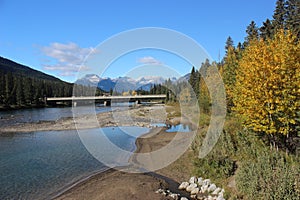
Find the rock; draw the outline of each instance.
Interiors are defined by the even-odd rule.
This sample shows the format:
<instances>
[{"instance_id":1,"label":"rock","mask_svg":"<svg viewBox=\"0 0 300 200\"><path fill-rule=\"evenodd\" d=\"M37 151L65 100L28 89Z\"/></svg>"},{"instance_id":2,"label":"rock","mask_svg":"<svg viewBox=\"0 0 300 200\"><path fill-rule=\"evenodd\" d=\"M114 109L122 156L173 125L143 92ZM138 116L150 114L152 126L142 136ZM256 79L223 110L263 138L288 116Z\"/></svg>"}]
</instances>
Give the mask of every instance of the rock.
<instances>
[{"instance_id":1,"label":"rock","mask_svg":"<svg viewBox=\"0 0 300 200\"><path fill-rule=\"evenodd\" d=\"M193 189L197 188L197 184L193 183L194 184L190 184L186 189L187 192L191 192Z\"/></svg>"},{"instance_id":2,"label":"rock","mask_svg":"<svg viewBox=\"0 0 300 200\"><path fill-rule=\"evenodd\" d=\"M170 197L176 200L180 199L179 198L179 194L176 194L173 193L169 194Z\"/></svg>"},{"instance_id":3,"label":"rock","mask_svg":"<svg viewBox=\"0 0 300 200\"><path fill-rule=\"evenodd\" d=\"M183 190L185 190L189 185L189 183L187 182L183 182L179 185L178 189Z\"/></svg>"},{"instance_id":4,"label":"rock","mask_svg":"<svg viewBox=\"0 0 300 200\"><path fill-rule=\"evenodd\" d=\"M189 182L190 184L197 183L197 178L194 176L190 178Z\"/></svg>"},{"instance_id":5,"label":"rock","mask_svg":"<svg viewBox=\"0 0 300 200\"><path fill-rule=\"evenodd\" d=\"M203 185L210 185L211 182L210 179L207 179L203 180Z\"/></svg>"},{"instance_id":6,"label":"rock","mask_svg":"<svg viewBox=\"0 0 300 200\"><path fill-rule=\"evenodd\" d=\"M225 200L223 197L219 196L215 199L218 200Z\"/></svg>"},{"instance_id":7,"label":"rock","mask_svg":"<svg viewBox=\"0 0 300 200\"><path fill-rule=\"evenodd\" d=\"M218 188L215 189L212 194L214 195L218 195L221 190L222 189L218 187Z\"/></svg>"},{"instance_id":8,"label":"rock","mask_svg":"<svg viewBox=\"0 0 300 200\"><path fill-rule=\"evenodd\" d=\"M208 192L212 192L217 188L215 184L211 184L208 188Z\"/></svg>"},{"instance_id":9,"label":"rock","mask_svg":"<svg viewBox=\"0 0 300 200\"><path fill-rule=\"evenodd\" d=\"M209 195L207 198L207 200L213 200L213 197Z\"/></svg>"},{"instance_id":10,"label":"rock","mask_svg":"<svg viewBox=\"0 0 300 200\"><path fill-rule=\"evenodd\" d=\"M207 191L208 187L208 185L203 185L201 188L201 192L204 193Z\"/></svg>"},{"instance_id":11,"label":"rock","mask_svg":"<svg viewBox=\"0 0 300 200\"><path fill-rule=\"evenodd\" d=\"M180 200L187 200L189 199L185 197L181 197Z\"/></svg>"},{"instance_id":12,"label":"rock","mask_svg":"<svg viewBox=\"0 0 300 200\"><path fill-rule=\"evenodd\" d=\"M198 185L201 186L203 185L203 178L201 177L199 177L197 181Z\"/></svg>"},{"instance_id":13,"label":"rock","mask_svg":"<svg viewBox=\"0 0 300 200\"><path fill-rule=\"evenodd\" d=\"M225 190L223 189L222 188L221 192L219 192L218 196L223 197L224 195Z\"/></svg>"},{"instance_id":14,"label":"rock","mask_svg":"<svg viewBox=\"0 0 300 200\"><path fill-rule=\"evenodd\" d=\"M199 193L199 188L197 188L199 187L195 188L190 192L192 196L193 195Z\"/></svg>"},{"instance_id":15,"label":"rock","mask_svg":"<svg viewBox=\"0 0 300 200\"><path fill-rule=\"evenodd\" d=\"M194 194L189 196L193 199L196 199L196 195Z\"/></svg>"},{"instance_id":16,"label":"rock","mask_svg":"<svg viewBox=\"0 0 300 200\"><path fill-rule=\"evenodd\" d=\"M201 193L199 193L196 195L198 200L204 200L205 199L205 195Z\"/></svg>"},{"instance_id":17,"label":"rock","mask_svg":"<svg viewBox=\"0 0 300 200\"><path fill-rule=\"evenodd\" d=\"M157 193L161 194L165 191L163 189L159 189L156 191L154 192Z\"/></svg>"}]
</instances>

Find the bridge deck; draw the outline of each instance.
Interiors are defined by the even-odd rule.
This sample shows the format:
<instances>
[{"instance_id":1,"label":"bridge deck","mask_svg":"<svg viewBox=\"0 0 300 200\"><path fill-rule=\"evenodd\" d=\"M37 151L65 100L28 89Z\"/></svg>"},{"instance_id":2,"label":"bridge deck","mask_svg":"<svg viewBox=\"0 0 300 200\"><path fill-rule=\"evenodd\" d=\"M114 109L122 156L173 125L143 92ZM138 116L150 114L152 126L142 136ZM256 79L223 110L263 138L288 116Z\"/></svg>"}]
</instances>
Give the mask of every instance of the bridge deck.
<instances>
[{"instance_id":1,"label":"bridge deck","mask_svg":"<svg viewBox=\"0 0 300 200\"><path fill-rule=\"evenodd\" d=\"M99 96L81 97L46 97L46 101L74 101L91 100L129 100L129 99L132 100L155 99L165 99L166 97L166 95L137 95L133 96L132 95L128 96Z\"/></svg>"}]
</instances>

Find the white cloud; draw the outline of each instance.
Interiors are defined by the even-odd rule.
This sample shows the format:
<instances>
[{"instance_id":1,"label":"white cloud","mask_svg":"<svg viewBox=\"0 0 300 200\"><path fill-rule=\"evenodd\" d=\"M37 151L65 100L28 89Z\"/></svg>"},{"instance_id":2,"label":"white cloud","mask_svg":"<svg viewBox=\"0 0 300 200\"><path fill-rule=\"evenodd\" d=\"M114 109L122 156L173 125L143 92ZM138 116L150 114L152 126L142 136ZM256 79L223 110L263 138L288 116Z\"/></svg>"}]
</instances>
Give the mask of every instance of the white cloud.
<instances>
[{"instance_id":1,"label":"white cloud","mask_svg":"<svg viewBox=\"0 0 300 200\"><path fill-rule=\"evenodd\" d=\"M162 62L150 56L148 56L138 59L138 63L146 64L159 65L163 64Z\"/></svg>"},{"instance_id":2,"label":"white cloud","mask_svg":"<svg viewBox=\"0 0 300 200\"><path fill-rule=\"evenodd\" d=\"M88 70L88 68L82 66L82 63L86 57L87 56L94 51L94 49L90 47L91 48L83 48L74 43L63 44L61 43L52 43L48 46L47 46L40 48L41 52L45 55L52 58L54 62L45 64L43 64L45 70L56 71L58 75L63 76L75 76L75 74L79 69L82 70Z\"/></svg>"}]
</instances>

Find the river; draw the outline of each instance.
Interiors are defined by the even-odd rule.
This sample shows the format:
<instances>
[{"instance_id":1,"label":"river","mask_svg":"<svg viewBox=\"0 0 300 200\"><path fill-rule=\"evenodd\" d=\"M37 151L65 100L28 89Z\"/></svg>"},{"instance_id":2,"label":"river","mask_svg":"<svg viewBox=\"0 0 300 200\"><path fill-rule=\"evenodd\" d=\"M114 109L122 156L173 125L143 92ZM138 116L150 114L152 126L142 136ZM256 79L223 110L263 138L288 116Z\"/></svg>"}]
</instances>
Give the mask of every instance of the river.
<instances>
[{"instance_id":1,"label":"river","mask_svg":"<svg viewBox=\"0 0 300 200\"><path fill-rule=\"evenodd\" d=\"M72 130L66 131L46 131L25 133L5 134L0 135L0 199L48 199L73 183L91 175L96 172L103 171L107 169L104 165L90 155L82 144L76 131ZM0 112L0 126L7 126L18 123L36 122L43 121L55 121L61 118L68 117L72 117L72 110L68 107L63 108L51 108L33 109L14 111ZM133 127L111 128L103 128L104 132L110 140L121 148L125 150L133 152L135 149L135 141L137 137L148 132L149 128ZM96 113L109 111L112 108L104 107L96 107ZM97 134L100 129L89 129L89 134ZM125 130L135 133L129 135L123 132Z\"/></svg>"}]
</instances>

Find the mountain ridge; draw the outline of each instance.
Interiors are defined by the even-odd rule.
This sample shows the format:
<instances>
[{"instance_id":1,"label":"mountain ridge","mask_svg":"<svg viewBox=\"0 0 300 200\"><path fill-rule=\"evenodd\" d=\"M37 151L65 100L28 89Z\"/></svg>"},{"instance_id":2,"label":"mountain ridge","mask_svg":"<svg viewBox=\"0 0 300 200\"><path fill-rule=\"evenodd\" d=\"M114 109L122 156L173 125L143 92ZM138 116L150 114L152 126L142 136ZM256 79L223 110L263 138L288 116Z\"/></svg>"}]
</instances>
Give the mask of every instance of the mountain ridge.
<instances>
[{"instance_id":1,"label":"mountain ridge","mask_svg":"<svg viewBox=\"0 0 300 200\"><path fill-rule=\"evenodd\" d=\"M57 81L61 82L68 83L68 82L62 80L56 77L45 73L34 69L25 65L21 64L18 63L12 60L0 56L0 71L3 73L8 73L10 72L18 76L26 76L31 78L40 79L44 79L52 81Z\"/></svg>"},{"instance_id":2,"label":"mountain ridge","mask_svg":"<svg viewBox=\"0 0 300 200\"><path fill-rule=\"evenodd\" d=\"M80 79L79 79L74 83L89 86L96 86L101 89L107 92L111 90L116 90L114 91L120 92L132 90L144 90L149 91L153 85L162 84L163 84L169 79L173 82L179 81L179 82L188 80L189 74L187 74L183 76L178 79L174 77L168 78L164 78L160 76L145 76L134 79L130 77L126 77L110 78L108 77L102 78L95 74L88 74L86 75Z\"/></svg>"}]
</instances>

